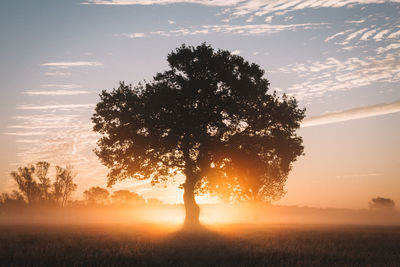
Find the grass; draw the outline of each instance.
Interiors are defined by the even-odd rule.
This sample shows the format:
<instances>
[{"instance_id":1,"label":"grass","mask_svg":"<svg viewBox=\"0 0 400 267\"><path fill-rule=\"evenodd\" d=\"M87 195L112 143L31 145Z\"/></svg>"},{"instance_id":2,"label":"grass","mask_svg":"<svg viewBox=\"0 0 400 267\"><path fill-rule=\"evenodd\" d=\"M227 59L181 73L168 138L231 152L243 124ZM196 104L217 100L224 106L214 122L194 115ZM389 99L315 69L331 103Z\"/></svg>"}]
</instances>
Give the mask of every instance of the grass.
<instances>
[{"instance_id":1,"label":"grass","mask_svg":"<svg viewBox=\"0 0 400 267\"><path fill-rule=\"evenodd\" d=\"M297 226L289 225L285 226L271 225L256 226L242 225L222 225L210 227L206 230L192 233L180 230L171 226L140 225L30 225L4 226L0 227L0 266L7 266L400 266L400 227L358 226L321 226L315 225Z\"/></svg>"}]
</instances>

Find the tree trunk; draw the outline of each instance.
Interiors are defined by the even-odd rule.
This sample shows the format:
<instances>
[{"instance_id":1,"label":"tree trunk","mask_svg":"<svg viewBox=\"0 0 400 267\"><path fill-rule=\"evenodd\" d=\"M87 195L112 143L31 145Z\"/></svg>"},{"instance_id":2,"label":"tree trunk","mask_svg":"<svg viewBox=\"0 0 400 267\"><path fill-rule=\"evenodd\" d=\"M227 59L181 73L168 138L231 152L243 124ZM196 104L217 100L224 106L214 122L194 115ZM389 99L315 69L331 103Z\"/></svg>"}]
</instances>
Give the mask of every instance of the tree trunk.
<instances>
[{"instance_id":1,"label":"tree trunk","mask_svg":"<svg viewBox=\"0 0 400 267\"><path fill-rule=\"evenodd\" d=\"M190 228L194 228L200 226L199 219L199 217L200 209L195 200L194 189L195 187L195 183L194 179L189 179L192 177L187 177L184 186L184 192L183 197L185 208L186 215L185 218L184 226Z\"/></svg>"}]
</instances>

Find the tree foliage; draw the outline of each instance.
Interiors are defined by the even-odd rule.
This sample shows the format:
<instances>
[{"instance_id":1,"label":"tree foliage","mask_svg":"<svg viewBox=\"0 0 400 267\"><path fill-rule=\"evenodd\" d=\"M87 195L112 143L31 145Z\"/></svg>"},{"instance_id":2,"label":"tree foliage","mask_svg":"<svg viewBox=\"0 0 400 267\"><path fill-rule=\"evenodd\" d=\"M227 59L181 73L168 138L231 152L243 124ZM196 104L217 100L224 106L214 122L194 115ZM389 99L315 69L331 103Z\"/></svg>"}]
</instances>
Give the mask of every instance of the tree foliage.
<instances>
[{"instance_id":1,"label":"tree foliage","mask_svg":"<svg viewBox=\"0 0 400 267\"><path fill-rule=\"evenodd\" d=\"M273 93L268 93L269 82L264 77L264 72L258 65L249 63L239 56L224 50L216 51L206 43L196 47L188 47L184 45L169 54L167 58L170 69L155 76L152 81L132 87L123 83L111 92L103 91L92 118L94 130L102 134L96 153L102 162L109 168L108 185L127 178L146 179L150 178L153 184L172 179L179 172L187 176L184 185L185 192L200 191L213 192L228 198L269 200L283 195L283 185L291 168L291 164L303 152L302 139L296 133L304 116L304 109L299 109L295 99L287 96L280 97ZM187 199L194 201L191 192Z\"/></svg>"},{"instance_id":2,"label":"tree foliage","mask_svg":"<svg viewBox=\"0 0 400 267\"><path fill-rule=\"evenodd\" d=\"M13 193L13 198L19 200L21 195L28 204L43 202L54 203L64 206L70 198L72 192L76 190L77 186L73 181L74 176L72 173L72 167L68 166L64 168L56 165L56 174L55 181L52 185L50 178L47 176L50 165L48 162L39 162L34 165L30 164L24 167L20 167L15 171L11 172L11 175L16 182L19 190Z\"/></svg>"},{"instance_id":3,"label":"tree foliage","mask_svg":"<svg viewBox=\"0 0 400 267\"><path fill-rule=\"evenodd\" d=\"M370 208L370 209L377 210L394 210L395 208L395 201L389 198L377 197L378 198L373 198L369 204Z\"/></svg>"},{"instance_id":4,"label":"tree foliage","mask_svg":"<svg viewBox=\"0 0 400 267\"><path fill-rule=\"evenodd\" d=\"M93 187L92 187L87 190L84 191L84 197L87 202L91 204L106 204L108 200L109 194L108 190L97 186Z\"/></svg>"},{"instance_id":5,"label":"tree foliage","mask_svg":"<svg viewBox=\"0 0 400 267\"><path fill-rule=\"evenodd\" d=\"M128 190L117 190L119 191L115 191L112 196L112 200L113 204L126 205L130 205L145 204L145 201L143 197L136 193Z\"/></svg>"},{"instance_id":6,"label":"tree foliage","mask_svg":"<svg viewBox=\"0 0 400 267\"><path fill-rule=\"evenodd\" d=\"M54 189L53 193L55 201L60 205L62 206L62 207L66 205L72 194L77 188L77 186L73 181L75 175L73 174L72 167L68 166L65 168L59 167L61 166L56 166L56 176L55 181L53 185Z\"/></svg>"}]
</instances>

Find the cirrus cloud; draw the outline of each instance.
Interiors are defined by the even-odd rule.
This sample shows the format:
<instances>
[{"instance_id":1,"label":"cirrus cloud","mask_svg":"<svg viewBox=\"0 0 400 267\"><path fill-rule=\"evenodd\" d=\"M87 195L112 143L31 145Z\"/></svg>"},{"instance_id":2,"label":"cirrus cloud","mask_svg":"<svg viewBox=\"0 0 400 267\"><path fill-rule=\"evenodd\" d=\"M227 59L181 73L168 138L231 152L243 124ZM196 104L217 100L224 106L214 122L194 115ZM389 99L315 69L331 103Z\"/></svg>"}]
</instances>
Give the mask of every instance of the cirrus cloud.
<instances>
[{"instance_id":1,"label":"cirrus cloud","mask_svg":"<svg viewBox=\"0 0 400 267\"><path fill-rule=\"evenodd\" d=\"M42 66L55 67L65 68L74 67L90 66L91 67L103 66L103 63L95 61L71 61L69 62L51 62L39 64Z\"/></svg>"}]
</instances>

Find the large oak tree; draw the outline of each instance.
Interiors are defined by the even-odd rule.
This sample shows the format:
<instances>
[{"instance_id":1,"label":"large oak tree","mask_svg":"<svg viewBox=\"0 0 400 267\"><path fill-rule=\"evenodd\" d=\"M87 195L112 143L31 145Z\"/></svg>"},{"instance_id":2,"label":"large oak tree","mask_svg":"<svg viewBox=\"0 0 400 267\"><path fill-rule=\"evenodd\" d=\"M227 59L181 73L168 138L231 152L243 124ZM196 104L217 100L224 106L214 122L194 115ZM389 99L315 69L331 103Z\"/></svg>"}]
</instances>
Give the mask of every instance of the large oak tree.
<instances>
[{"instance_id":1,"label":"large oak tree","mask_svg":"<svg viewBox=\"0 0 400 267\"><path fill-rule=\"evenodd\" d=\"M302 139L295 134L304 116L304 109L300 109L295 99L268 92L269 82L264 76L264 72L258 65L247 62L242 57L223 50L216 51L210 46L204 43L196 47L183 45L170 53L167 58L170 69L155 76L152 81L132 87L123 83L111 92L103 91L92 118L94 130L102 134L95 151L100 159L110 170L108 176L108 186L126 178L151 179L152 184L170 180L178 173L183 173L186 178L183 185L184 192L183 196L186 212L185 224L190 225L199 224L199 208L195 200L195 192L206 191L221 195L228 199L236 198L258 200L270 200L280 197L283 193L283 187L293 162L303 153Z\"/></svg>"}]
</instances>

